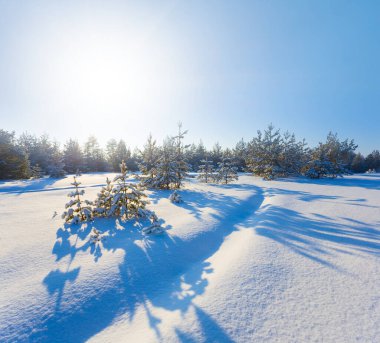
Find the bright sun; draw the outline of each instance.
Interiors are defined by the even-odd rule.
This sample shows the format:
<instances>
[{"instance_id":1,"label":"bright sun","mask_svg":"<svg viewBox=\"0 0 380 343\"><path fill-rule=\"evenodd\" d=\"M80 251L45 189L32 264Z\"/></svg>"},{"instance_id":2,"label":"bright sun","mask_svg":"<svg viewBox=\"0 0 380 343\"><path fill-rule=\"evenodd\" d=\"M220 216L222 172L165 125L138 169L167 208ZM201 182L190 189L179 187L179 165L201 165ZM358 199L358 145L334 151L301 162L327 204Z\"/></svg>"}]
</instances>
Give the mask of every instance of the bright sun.
<instances>
[{"instance_id":1,"label":"bright sun","mask_svg":"<svg viewBox=\"0 0 380 343\"><path fill-rule=\"evenodd\" d=\"M190 68L185 68L183 53L175 35L170 31L161 28L158 24L145 27L137 20L125 22L116 16L105 19L101 17L88 23L80 15L69 23L63 20L51 22L51 30L37 31L30 34L39 38L39 43L30 46L30 51L27 55L28 71L32 86L27 88L32 103L38 102L43 108L44 115L41 119L46 127L50 125L58 125L62 131L69 130L71 135L82 139L90 134L106 139L111 136L126 137L133 143L135 137L144 125L144 132L154 131L159 133L159 127L165 120L172 121L173 113L181 113L176 109L183 105L180 95L189 78L183 73ZM105 132L104 126L113 124L113 133Z\"/></svg>"}]
</instances>

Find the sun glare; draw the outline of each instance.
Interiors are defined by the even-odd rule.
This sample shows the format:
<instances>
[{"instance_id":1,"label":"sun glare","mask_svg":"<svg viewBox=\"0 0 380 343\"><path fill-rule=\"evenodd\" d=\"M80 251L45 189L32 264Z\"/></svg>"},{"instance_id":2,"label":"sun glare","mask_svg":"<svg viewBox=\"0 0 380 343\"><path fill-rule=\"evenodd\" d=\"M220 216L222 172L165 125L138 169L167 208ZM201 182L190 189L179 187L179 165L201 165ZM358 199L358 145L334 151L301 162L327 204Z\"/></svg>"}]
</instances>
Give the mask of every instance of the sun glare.
<instances>
[{"instance_id":1,"label":"sun glare","mask_svg":"<svg viewBox=\"0 0 380 343\"><path fill-rule=\"evenodd\" d=\"M166 43L163 37L153 40L146 34L142 33L138 35L126 32L114 32L98 33L85 31L78 34L68 34L59 44L59 49L51 57L48 77L49 93L56 97L50 101L60 102L67 113L71 113L78 120L80 125L87 125L92 132L98 132L104 125L103 118L112 116L125 122L126 118L130 119L129 126L137 126L145 121L152 119L162 104L174 95L173 91L178 85L176 78L176 70L179 61L174 57L171 45Z\"/></svg>"},{"instance_id":2,"label":"sun glare","mask_svg":"<svg viewBox=\"0 0 380 343\"><path fill-rule=\"evenodd\" d=\"M149 56L149 49L134 42L122 45L115 42L108 42L105 40L89 40L83 43L79 40L73 48L68 51L66 56L62 56L62 59L66 65L59 81L59 86L65 89L66 96L75 101L87 105L92 104L95 106L112 106L110 107L120 106L126 103L137 105L143 98L149 94L152 87L152 82L159 77Z\"/></svg>"}]
</instances>

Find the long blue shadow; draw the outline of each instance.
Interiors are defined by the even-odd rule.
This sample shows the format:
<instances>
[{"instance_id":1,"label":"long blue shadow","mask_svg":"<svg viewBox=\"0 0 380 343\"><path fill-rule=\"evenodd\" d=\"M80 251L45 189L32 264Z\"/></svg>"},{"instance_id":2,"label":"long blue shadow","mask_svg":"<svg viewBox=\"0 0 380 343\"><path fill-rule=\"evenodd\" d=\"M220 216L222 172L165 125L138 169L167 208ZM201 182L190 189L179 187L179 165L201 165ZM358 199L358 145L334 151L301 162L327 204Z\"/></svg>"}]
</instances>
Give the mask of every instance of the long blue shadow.
<instances>
[{"instance_id":1,"label":"long blue shadow","mask_svg":"<svg viewBox=\"0 0 380 343\"><path fill-rule=\"evenodd\" d=\"M285 182L299 183L303 183L319 185L339 186L348 187L356 187L368 189L376 190L380 189L380 174L374 175L361 174L347 177L332 179L333 178L311 179L301 177L291 178L283 178L278 180ZM365 178L362 177L365 176Z\"/></svg>"},{"instance_id":2,"label":"long blue shadow","mask_svg":"<svg viewBox=\"0 0 380 343\"><path fill-rule=\"evenodd\" d=\"M356 221L346 218L344 223L338 223L332 218L313 213L312 217L307 217L298 212L281 207L273 206L269 206L261 216L262 219L256 228L256 232L260 235L267 237L303 256L330 267L335 268L326 256L333 254L336 251L345 252L349 254L354 253L365 253L378 256L380 253L380 228L375 228L363 222Z\"/></svg>"},{"instance_id":3,"label":"long blue shadow","mask_svg":"<svg viewBox=\"0 0 380 343\"><path fill-rule=\"evenodd\" d=\"M64 288L68 282L74 282L80 271L61 272L53 271L48 274L43 281L50 293L57 297L53 313L39 324L30 335L31 341L84 342L110 325L117 316L128 313L130 320L134 317L137 308L140 304L146 307L147 319L158 340L162 338L159 328L160 319L152 315L148 308L147 302L170 311L179 310L184 313L193 305L193 299L204 292L208 284L207 275L213 272L208 262L203 262L218 250L225 237L235 230L235 226L254 213L264 200L260 188L251 186L256 192L252 197L240 202L231 202L231 197L217 196L215 192L205 193L187 191L182 195L190 201L180 205L195 215L199 215L199 209L209 205L221 212L217 216L217 224L210 230L198 235L192 240L186 241L170 235L170 231L160 236L144 238L144 249L137 245L134 241L143 239L138 224L120 222L119 220L97 220L87 225L80 227L60 228L57 232L57 241L52 250L58 260L70 255L70 261L74 261L78 251L87 251L94 254L95 261L99 259L104 251L115 251L120 249L125 252L124 259L119 268L119 276L106 286L84 295L79 310L63 309L60 302L64 293ZM228 336L210 316L198 309L197 314L203 326L204 336L223 341L229 342ZM82 241L88 238L93 227L108 235L96 249L91 243L79 245L72 244L70 238L72 234ZM181 296L183 282L189 285L191 292ZM234 215L238 209L238 216Z\"/></svg>"}]
</instances>

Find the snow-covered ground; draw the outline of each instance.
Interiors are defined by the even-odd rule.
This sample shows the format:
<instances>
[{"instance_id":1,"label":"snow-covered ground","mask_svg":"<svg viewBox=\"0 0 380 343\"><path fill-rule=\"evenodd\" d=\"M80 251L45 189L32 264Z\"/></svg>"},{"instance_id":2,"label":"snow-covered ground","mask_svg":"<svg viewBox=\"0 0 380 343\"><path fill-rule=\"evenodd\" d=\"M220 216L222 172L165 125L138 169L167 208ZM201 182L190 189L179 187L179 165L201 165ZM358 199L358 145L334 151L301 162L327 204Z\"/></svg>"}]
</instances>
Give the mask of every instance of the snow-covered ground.
<instances>
[{"instance_id":1,"label":"snow-covered ground","mask_svg":"<svg viewBox=\"0 0 380 343\"><path fill-rule=\"evenodd\" d=\"M0 183L0 341L82 342L87 340L98 342L380 342L380 175L347 176L343 179L313 181L299 178L267 182L251 176L241 176L238 182L228 185L204 185L191 178L180 193L184 203L174 204L168 200L170 191L150 191L150 206L163 221L166 233L159 236L145 237L140 233L141 227L113 220L97 220L90 224L65 231L60 217L52 218L54 211L62 212L71 179L56 180L49 179ZM81 176L88 199L94 198L105 178L104 173ZM99 246L92 245L87 238L93 227L109 235Z\"/></svg>"}]
</instances>

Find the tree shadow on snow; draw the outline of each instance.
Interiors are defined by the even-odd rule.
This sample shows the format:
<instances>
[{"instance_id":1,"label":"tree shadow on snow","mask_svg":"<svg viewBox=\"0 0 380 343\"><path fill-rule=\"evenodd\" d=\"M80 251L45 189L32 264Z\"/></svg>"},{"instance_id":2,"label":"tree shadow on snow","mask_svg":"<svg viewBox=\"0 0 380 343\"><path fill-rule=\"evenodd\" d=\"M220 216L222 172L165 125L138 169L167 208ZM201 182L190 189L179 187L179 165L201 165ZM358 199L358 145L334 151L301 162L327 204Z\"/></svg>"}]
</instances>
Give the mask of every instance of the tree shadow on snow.
<instances>
[{"instance_id":1,"label":"tree shadow on snow","mask_svg":"<svg viewBox=\"0 0 380 343\"><path fill-rule=\"evenodd\" d=\"M272 187L266 190L265 194L270 197L280 195L285 195L296 196L298 200L306 202L319 201L329 202L337 204L342 204L361 207L376 208L380 207L366 204L367 200L362 198L348 199L345 197L334 195L317 194L303 191L285 189Z\"/></svg>"},{"instance_id":2,"label":"tree shadow on snow","mask_svg":"<svg viewBox=\"0 0 380 343\"><path fill-rule=\"evenodd\" d=\"M256 232L283 245L297 253L314 261L335 269L338 267L329 262L327 256L332 255L336 252L342 252L348 254L362 253L380 256L380 228L374 228L363 222L343 217L344 223L338 223L332 218L318 214L312 214L314 217L307 217L298 212L281 207L273 206L269 206L261 216L262 220L258 224L256 228Z\"/></svg>"},{"instance_id":3,"label":"tree shadow on snow","mask_svg":"<svg viewBox=\"0 0 380 343\"><path fill-rule=\"evenodd\" d=\"M113 219L101 219L84 225L58 228L57 239L52 252L58 261L67 258L70 264L66 271L53 270L44 278L43 282L51 296L56 296L55 308L50 316L42 320L30 337L32 340L43 341L84 342L109 326L120 315L127 314L130 321L134 319L138 306L144 306L150 328L155 332L157 340L162 340L160 329L161 319L152 313L150 307L161 308L170 311L179 311L184 314L191 309L194 309L204 336L210 341L230 342L228 335L210 316L193 304L194 298L204 293L208 283L208 275L213 271L206 259L215 253L223 242L224 238L234 230L236 225L243 221L257 209L263 200L262 193L255 186L256 194L243 202L231 201L231 197L227 197L213 192L181 191L181 196L190 200L179 205L199 217L202 209L209 206L220 211L215 227L187 241L175 236L170 236L170 231L157 236L143 236L140 228L148 223L124 222ZM78 253L88 252L94 256L95 262L100 261L104 255L121 250L124 254L117 276L112 273L112 280L102 280L94 276L93 285L88 285L86 294L81 294L75 304L66 304L62 309L62 300L66 294L71 292L79 275L79 268L69 270ZM95 244L88 242L93 227L105 235L103 240ZM177 330L178 340L190 343L191 337ZM160 195L152 193L153 202ZM232 215L237 208L239 215Z\"/></svg>"},{"instance_id":4,"label":"tree shadow on snow","mask_svg":"<svg viewBox=\"0 0 380 343\"><path fill-rule=\"evenodd\" d=\"M31 192L35 192L43 190L57 182L59 179L52 178L48 177L43 177L38 179L25 180L13 181L4 181L0 182L0 193L12 193L19 194Z\"/></svg>"},{"instance_id":5,"label":"tree shadow on snow","mask_svg":"<svg viewBox=\"0 0 380 343\"><path fill-rule=\"evenodd\" d=\"M336 179L331 178L311 179L302 177L290 178L281 178L276 180L286 182L299 183L303 183L319 185L339 186L348 187L357 187L375 190L380 190L380 174L374 175L361 174L359 175L355 175L339 178L334 178Z\"/></svg>"},{"instance_id":6,"label":"tree shadow on snow","mask_svg":"<svg viewBox=\"0 0 380 343\"><path fill-rule=\"evenodd\" d=\"M258 208L257 204L263 202L263 197L261 189L251 184L229 184L225 185L215 184L204 184L202 189L185 189L177 190L183 201L179 203L173 203L174 206L180 207L186 210L197 219L201 219L202 215L209 210L211 210L210 215L216 219L220 220L226 217L226 213L232 213L237 207L241 205L242 201L232 195L227 195L220 192L220 189L230 189L239 192L255 191L255 195L246 201L244 201L245 204L250 203L252 209L250 212L248 207L246 210L250 215L256 209ZM151 203L156 204L161 200L170 201L169 198L173 191L171 190L154 190L150 192L149 196ZM243 207L239 214L244 213L244 203Z\"/></svg>"},{"instance_id":7,"label":"tree shadow on snow","mask_svg":"<svg viewBox=\"0 0 380 343\"><path fill-rule=\"evenodd\" d=\"M232 343L234 342L228 335L225 331L218 327L214 320L204 311L200 308L193 304L193 307L203 335L202 340L204 342ZM190 334L182 331L176 328L175 331L179 342L184 343L195 343L199 342L199 337L195 338Z\"/></svg>"}]
</instances>

